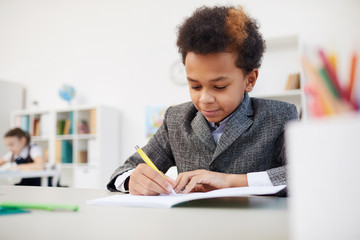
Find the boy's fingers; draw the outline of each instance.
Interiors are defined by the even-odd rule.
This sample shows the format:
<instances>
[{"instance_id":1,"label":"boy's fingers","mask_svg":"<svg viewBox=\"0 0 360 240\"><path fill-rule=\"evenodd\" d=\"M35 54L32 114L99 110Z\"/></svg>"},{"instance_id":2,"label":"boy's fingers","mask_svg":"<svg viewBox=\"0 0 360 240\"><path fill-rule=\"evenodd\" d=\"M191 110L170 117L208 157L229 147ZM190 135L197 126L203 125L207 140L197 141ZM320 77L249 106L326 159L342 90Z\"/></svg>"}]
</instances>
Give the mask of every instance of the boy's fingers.
<instances>
[{"instance_id":1,"label":"boy's fingers","mask_svg":"<svg viewBox=\"0 0 360 240\"><path fill-rule=\"evenodd\" d=\"M190 178L187 176L183 176L185 175L181 176L180 175L179 181L176 186L175 188L175 192L177 192L177 193L183 190L186 185L187 185L191 178Z\"/></svg>"},{"instance_id":2,"label":"boy's fingers","mask_svg":"<svg viewBox=\"0 0 360 240\"><path fill-rule=\"evenodd\" d=\"M186 172L179 174L178 178L176 179L175 188L175 192L177 192L177 193L184 189L184 188L192 178L200 173L198 170L193 171L187 172Z\"/></svg>"},{"instance_id":3,"label":"boy's fingers","mask_svg":"<svg viewBox=\"0 0 360 240\"><path fill-rule=\"evenodd\" d=\"M185 190L182 192L185 194L191 192L196 186L196 185L201 183L201 178L198 176L196 176L192 178L186 186Z\"/></svg>"},{"instance_id":4,"label":"boy's fingers","mask_svg":"<svg viewBox=\"0 0 360 240\"><path fill-rule=\"evenodd\" d=\"M193 170L195 171L191 171L180 173L177 179L176 180L176 184L177 186L183 177L189 178L193 178L191 177L201 174L202 170Z\"/></svg>"},{"instance_id":5,"label":"boy's fingers","mask_svg":"<svg viewBox=\"0 0 360 240\"><path fill-rule=\"evenodd\" d=\"M140 195L151 195L166 194L166 191L157 184L150 179L141 172L135 172L135 170L130 178L129 188L131 189L130 193L134 192L135 193L140 193Z\"/></svg>"},{"instance_id":6,"label":"boy's fingers","mask_svg":"<svg viewBox=\"0 0 360 240\"><path fill-rule=\"evenodd\" d=\"M160 194L166 194L169 192L166 188L166 186L164 187L157 182L157 179L149 178L146 174L146 173L137 179L137 182L146 189L150 190L151 191L156 192ZM160 177L162 178L161 175ZM164 181L166 182L165 179ZM168 184L170 183L165 183ZM171 189L170 190L171 192Z\"/></svg>"},{"instance_id":7,"label":"boy's fingers","mask_svg":"<svg viewBox=\"0 0 360 240\"><path fill-rule=\"evenodd\" d=\"M149 167L144 170L143 174L150 179L160 187L164 190L161 191L161 193L166 194L171 192L172 191L172 187L171 185L161 174Z\"/></svg>"},{"instance_id":8,"label":"boy's fingers","mask_svg":"<svg viewBox=\"0 0 360 240\"><path fill-rule=\"evenodd\" d=\"M135 195L158 195L160 194L156 192L151 190L147 189L137 182L135 181L134 180L132 188L130 188L130 194Z\"/></svg>"},{"instance_id":9,"label":"boy's fingers","mask_svg":"<svg viewBox=\"0 0 360 240\"><path fill-rule=\"evenodd\" d=\"M173 188L175 185L175 180L174 180L171 178L165 175L165 176L167 180L172 186Z\"/></svg>"},{"instance_id":10,"label":"boy's fingers","mask_svg":"<svg viewBox=\"0 0 360 240\"><path fill-rule=\"evenodd\" d=\"M172 191L172 187L170 183L160 174L156 171L154 170L146 164L139 164L133 173L137 178L137 182L143 187L152 191L154 191L161 194L168 194Z\"/></svg>"}]
</instances>

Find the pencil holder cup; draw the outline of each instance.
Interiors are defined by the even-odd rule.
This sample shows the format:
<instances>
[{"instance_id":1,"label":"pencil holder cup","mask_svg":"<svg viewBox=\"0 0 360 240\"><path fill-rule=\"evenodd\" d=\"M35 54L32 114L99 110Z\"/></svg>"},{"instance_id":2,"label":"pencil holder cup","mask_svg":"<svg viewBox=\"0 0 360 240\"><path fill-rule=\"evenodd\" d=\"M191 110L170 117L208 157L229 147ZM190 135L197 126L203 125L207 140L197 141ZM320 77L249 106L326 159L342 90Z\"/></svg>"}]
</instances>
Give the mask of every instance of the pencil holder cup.
<instances>
[{"instance_id":1,"label":"pencil holder cup","mask_svg":"<svg viewBox=\"0 0 360 240\"><path fill-rule=\"evenodd\" d=\"M305 122L296 122L289 125L286 130L286 151L288 163L289 207L291 240L334 239L360 239L360 115L356 114L329 118L317 119Z\"/></svg>"}]
</instances>

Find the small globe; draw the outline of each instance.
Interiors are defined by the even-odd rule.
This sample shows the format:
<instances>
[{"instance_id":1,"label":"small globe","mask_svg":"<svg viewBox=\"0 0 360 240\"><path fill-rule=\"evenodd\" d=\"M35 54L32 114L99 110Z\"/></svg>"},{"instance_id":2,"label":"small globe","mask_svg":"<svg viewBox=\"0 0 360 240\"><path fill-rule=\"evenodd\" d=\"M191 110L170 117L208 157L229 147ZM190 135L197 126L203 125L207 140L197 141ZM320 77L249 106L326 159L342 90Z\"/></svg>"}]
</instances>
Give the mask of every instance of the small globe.
<instances>
[{"instance_id":1,"label":"small globe","mask_svg":"<svg viewBox=\"0 0 360 240\"><path fill-rule=\"evenodd\" d=\"M60 97L66 101L70 103L72 99L73 99L75 95L75 91L74 87L73 87L69 85L64 85L60 88L59 93Z\"/></svg>"}]
</instances>

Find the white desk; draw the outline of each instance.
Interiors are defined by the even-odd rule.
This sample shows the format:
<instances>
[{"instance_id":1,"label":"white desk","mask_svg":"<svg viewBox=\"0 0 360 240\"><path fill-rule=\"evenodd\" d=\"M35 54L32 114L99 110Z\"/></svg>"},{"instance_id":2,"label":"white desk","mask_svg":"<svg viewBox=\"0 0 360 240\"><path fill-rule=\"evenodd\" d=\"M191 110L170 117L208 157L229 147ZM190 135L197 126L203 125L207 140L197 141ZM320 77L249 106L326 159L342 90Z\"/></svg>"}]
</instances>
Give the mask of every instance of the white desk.
<instances>
[{"instance_id":1,"label":"white desk","mask_svg":"<svg viewBox=\"0 0 360 240\"><path fill-rule=\"evenodd\" d=\"M275 201L278 207L272 208L216 208L182 207L167 209L111 207L95 206L86 204L87 200L121 193L111 193L104 189L81 189L11 186L0 186L0 201L18 201L79 204L79 212L61 211L53 212L37 210L31 210L31 213L8 215L0 216L0 239L24 239L57 239L61 240L80 239L142 239L146 240L157 239L208 239L272 239L277 240L288 239L288 215L286 207L287 199L268 197L253 197L249 199L259 199L269 201ZM249 198L240 198L244 200Z\"/></svg>"},{"instance_id":2,"label":"white desk","mask_svg":"<svg viewBox=\"0 0 360 240\"><path fill-rule=\"evenodd\" d=\"M58 183L57 182L58 178L58 171L49 169L49 170L36 171L32 171L28 170L27 171L23 170L24 171L19 170L11 171L1 171L0 174L0 179L15 178L32 178L41 177L41 186L48 186L48 183L47 178L49 177L53 177L57 179L52 182ZM55 185L52 186L56 186L56 183Z\"/></svg>"}]
</instances>

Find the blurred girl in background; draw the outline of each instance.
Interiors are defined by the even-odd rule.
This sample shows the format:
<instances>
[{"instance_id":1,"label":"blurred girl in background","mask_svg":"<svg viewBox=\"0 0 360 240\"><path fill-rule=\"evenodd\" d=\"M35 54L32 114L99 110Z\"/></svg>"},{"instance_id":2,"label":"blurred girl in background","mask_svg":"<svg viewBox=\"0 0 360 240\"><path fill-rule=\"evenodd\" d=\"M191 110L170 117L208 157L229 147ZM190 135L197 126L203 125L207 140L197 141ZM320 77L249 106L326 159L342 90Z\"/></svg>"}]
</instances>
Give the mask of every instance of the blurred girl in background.
<instances>
[{"instance_id":1,"label":"blurred girl in background","mask_svg":"<svg viewBox=\"0 0 360 240\"><path fill-rule=\"evenodd\" d=\"M44 161L42 149L38 146L30 142L30 135L26 132L19 128L15 128L8 131L4 136L4 141L10 151L2 158L0 158L0 166L10 162L11 166L16 164L16 168L20 170L44 170ZM15 185L37 186L41 186L41 178L28 178L20 180L22 181Z\"/></svg>"}]
</instances>

